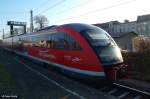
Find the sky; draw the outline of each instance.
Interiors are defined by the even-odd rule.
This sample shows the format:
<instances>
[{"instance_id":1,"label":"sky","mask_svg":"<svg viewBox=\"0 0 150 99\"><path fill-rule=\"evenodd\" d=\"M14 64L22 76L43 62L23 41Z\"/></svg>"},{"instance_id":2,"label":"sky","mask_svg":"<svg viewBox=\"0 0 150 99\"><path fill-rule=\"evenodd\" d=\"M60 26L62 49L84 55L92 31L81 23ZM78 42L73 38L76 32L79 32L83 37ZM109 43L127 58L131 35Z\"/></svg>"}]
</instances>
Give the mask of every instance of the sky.
<instances>
[{"instance_id":1,"label":"sky","mask_svg":"<svg viewBox=\"0 0 150 99\"><path fill-rule=\"evenodd\" d=\"M126 19L131 20L129 21L134 21L138 18L136 17L140 15L150 14L150 5L149 7L150 1L148 0L0 0L0 36L3 28L4 28L6 32L8 30L7 21L16 21L27 22L29 25L30 19L30 10L33 10L33 14L34 16L39 15L43 15L47 17L49 21L49 25L56 25L68 23L89 23L87 24L102 23L117 20L121 22L122 22Z\"/></svg>"}]
</instances>

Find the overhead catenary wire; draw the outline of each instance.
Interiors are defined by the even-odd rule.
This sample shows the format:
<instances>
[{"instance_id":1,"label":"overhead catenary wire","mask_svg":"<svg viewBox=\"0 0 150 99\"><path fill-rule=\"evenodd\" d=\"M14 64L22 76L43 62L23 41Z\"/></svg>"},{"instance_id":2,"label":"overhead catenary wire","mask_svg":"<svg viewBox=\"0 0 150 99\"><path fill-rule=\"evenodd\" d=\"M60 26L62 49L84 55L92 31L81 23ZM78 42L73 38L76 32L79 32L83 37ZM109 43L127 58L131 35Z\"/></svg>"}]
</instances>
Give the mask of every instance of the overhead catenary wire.
<instances>
[{"instance_id":1,"label":"overhead catenary wire","mask_svg":"<svg viewBox=\"0 0 150 99\"><path fill-rule=\"evenodd\" d=\"M39 7L40 9L42 5L42 7L47 4L48 4L48 2L52 1L50 0L46 0L46 1L39 5L38 7L31 10L29 11L38 11L39 9ZM26 19L29 20L30 20L30 18Z\"/></svg>"},{"instance_id":2,"label":"overhead catenary wire","mask_svg":"<svg viewBox=\"0 0 150 99\"><path fill-rule=\"evenodd\" d=\"M72 19L85 16L86 15L98 12L109 9L115 7L126 4L130 3L134 1L137 1L135 0L129 0L131 1L122 2L117 4L111 5L111 6L100 9L98 9L90 11L87 12L79 15L64 19L62 19L54 22L62 22L63 21ZM66 1L67 0L62 0L49 7L35 15L36 16L46 12L58 6ZM84 4L80 4L79 6L70 7L69 10L72 9L77 8L82 5ZM58 14L66 12L64 9L62 12L58 12L54 14L57 14L60 13ZM88 3L92 2L90 1L86 2ZM50 0L46 1L47 2Z\"/></svg>"},{"instance_id":3,"label":"overhead catenary wire","mask_svg":"<svg viewBox=\"0 0 150 99\"><path fill-rule=\"evenodd\" d=\"M101 9L98 9L86 12L82 14L75 16L63 19L56 21L54 22L61 22L72 19L77 18L79 18L90 14L103 11L109 9L123 5L131 3L137 0L131 0L129 1L123 2L109 6Z\"/></svg>"},{"instance_id":4,"label":"overhead catenary wire","mask_svg":"<svg viewBox=\"0 0 150 99\"><path fill-rule=\"evenodd\" d=\"M30 11L17 12L12 11L10 12L0 12L0 14L12 14L10 15L15 14L25 14L29 12ZM52 0L47 0L41 4L36 8L32 9L33 11L37 11L42 7L44 7L44 5L49 4L47 3L51 1Z\"/></svg>"},{"instance_id":5,"label":"overhead catenary wire","mask_svg":"<svg viewBox=\"0 0 150 99\"><path fill-rule=\"evenodd\" d=\"M13 13L13 15L22 14L26 14L27 11L23 11L25 12L0 12L0 14L4 14L2 15L6 14L4 15L8 14L12 15Z\"/></svg>"},{"instance_id":6,"label":"overhead catenary wire","mask_svg":"<svg viewBox=\"0 0 150 99\"><path fill-rule=\"evenodd\" d=\"M115 7L122 5L127 4L131 2L135 1L137 0L131 0L129 1L128 1L120 3L107 7L100 9L98 9L86 12L82 14L75 16L63 19L56 21L54 22L60 22L72 19L82 17L86 15L87 15L98 12L102 11ZM44 10L40 12L37 14L35 15L39 15L48 11L58 6L66 1L67 0L62 0L58 2L53 5L52 5ZM40 5L44 5L43 6L46 4L48 4L46 3L52 0L48 0L46 1ZM70 6L69 10L72 9L77 8L80 6L75 6L71 8ZM60 12L58 13L63 13L68 11L63 10L64 11ZM33 11L38 11L37 7L36 9L33 9ZM24 12L15 12L18 13L26 13Z\"/></svg>"},{"instance_id":7,"label":"overhead catenary wire","mask_svg":"<svg viewBox=\"0 0 150 99\"><path fill-rule=\"evenodd\" d=\"M35 12L39 10L39 8L43 7L48 4L48 2L52 1L51 0L47 0L41 4L36 8L32 9L33 12ZM53 6L52 4L51 8ZM30 20L30 18L27 19ZM38 15L41 13L37 14Z\"/></svg>"},{"instance_id":8,"label":"overhead catenary wire","mask_svg":"<svg viewBox=\"0 0 150 99\"><path fill-rule=\"evenodd\" d=\"M10 14L12 17L12 15L16 15L21 14L19 15L23 14L25 15L26 14L30 12L28 11L20 12L16 12L13 11L9 12L0 12L0 14ZM40 6L32 10L35 11L37 11L40 7L41 9L41 6L46 4L50 1L52 0L47 0L41 4L40 5ZM24 15L22 18L22 15L20 19L24 19ZM25 20L29 20L27 17ZM4 16L0 16L1 17L2 17Z\"/></svg>"},{"instance_id":9,"label":"overhead catenary wire","mask_svg":"<svg viewBox=\"0 0 150 99\"><path fill-rule=\"evenodd\" d=\"M21 20L23 19L25 20L29 20L29 19L24 17L25 14L29 13L29 11L25 11L21 12L22 11L18 12L20 11L17 12L13 11L9 12L0 12L0 14L1 14L5 15L4 14L8 16L9 14L9 16L16 15L23 15L19 17L21 18L18 19L22 19ZM40 5L40 6L32 10L37 11L38 11L39 7L40 9L42 5L48 4L49 1L51 1L51 0L47 0L41 4ZM5 24L0 24L1 27L7 25ZM0 16L0 17L4 17L4 16ZM7 16L5 16L5 17L6 17ZM26 19L24 19L24 18L25 18Z\"/></svg>"},{"instance_id":10,"label":"overhead catenary wire","mask_svg":"<svg viewBox=\"0 0 150 99\"><path fill-rule=\"evenodd\" d=\"M85 2L81 4L71 7L70 7L61 11L59 11L53 14L55 15L59 14L59 15L64 13L67 12L68 9L71 10L72 10L76 8L78 8L85 5L86 3L86 5L96 0L91 0L86 2Z\"/></svg>"},{"instance_id":11,"label":"overhead catenary wire","mask_svg":"<svg viewBox=\"0 0 150 99\"><path fill-rule=\"evenodd\" d=\"M13 15L17 15L19 14L22 15L20 14L24 15L28 13L29 13L29 11L17 12L12 11L10 12L0 12L0 14L8 14L9 15L10 13L11 17ZM45 6L43 5L49 4L47 3L51 1L52 0L47 0L41 4L40 3L40 7L39 5L38 7L33 9L33 11L38 11L39 9L40 8ZM1 17L2 17L4 16L0 16ZM22 18L24 18L23 16Z\"/></svg>"},{"instance_id":12,"label":"overhead catenary wire","mask_svg":"<svg viewBox=\"0 0 150 99\"><path fill-rule=\"evenodd\" d=\"M47 0L41 4L37 7L31 10L35 11L33 12L40 10L38 9L42 9L40 8L43 7L48 4L50 3L47 3L51 1L52 0Z\"/></svg>"},{"instance_id":13,"label":"overhead catenary wire","mask_svg":"<svg viewBox=\"0 0 150 99\"><path fill-rule=\"evenodd\" d=\"M58 6L66 1L67 0L62 0L49 7L35 15L39 15L48 11L49 10L50 10Z\"/></svg>"}]
</instances>

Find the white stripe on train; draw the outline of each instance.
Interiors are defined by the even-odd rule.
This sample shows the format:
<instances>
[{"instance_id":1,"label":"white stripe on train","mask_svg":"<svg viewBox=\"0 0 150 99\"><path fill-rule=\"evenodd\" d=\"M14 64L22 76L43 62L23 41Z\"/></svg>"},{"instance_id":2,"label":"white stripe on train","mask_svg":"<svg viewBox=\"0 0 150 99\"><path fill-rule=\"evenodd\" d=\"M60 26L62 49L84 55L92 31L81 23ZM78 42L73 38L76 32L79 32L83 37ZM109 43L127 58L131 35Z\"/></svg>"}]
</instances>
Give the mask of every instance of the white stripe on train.
<instances>
[{"instance_id":1,"label":"white stripe on train","mask_svg":"<svg viewBox=\"0 0 150 99\"><path fill-rule=\"evenodd\" d=\"M78 73L85 75L101 77L105 77L105 73L103 72L90 71L86 70L82 70L70 67L68 67L64 65L59 64L52 62L41 59L30 55L21 53L16 51L12 51L20 55L31 58L32 59L38 60L39 61L44 62L48 64L52 64L50 65L55 66L66 70ZM10 51L10 49L7 49L6 47L6 49Z\"/></svg>"}]
</instances>

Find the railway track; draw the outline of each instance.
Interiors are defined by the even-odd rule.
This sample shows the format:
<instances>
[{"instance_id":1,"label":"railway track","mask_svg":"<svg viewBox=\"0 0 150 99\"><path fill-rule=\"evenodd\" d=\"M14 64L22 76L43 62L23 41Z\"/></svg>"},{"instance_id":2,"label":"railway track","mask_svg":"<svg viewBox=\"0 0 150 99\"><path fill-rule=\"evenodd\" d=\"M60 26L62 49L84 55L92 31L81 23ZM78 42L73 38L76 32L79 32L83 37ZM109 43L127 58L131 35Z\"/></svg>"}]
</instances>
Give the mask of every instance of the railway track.
<instances>
[{"instance_id":1,"label":"railway track","mask_svg":"<svg viewBox=\"0 0 150 99\"><path fill-rule=\"evenodd\" d=\"M124 85L116 82L113 83L109 85L106 85L100 88L98 88L98 90L105 93L113 96L119 99L150 99L150 92L148 92L138 89Z\"/></svg>"}]
</instances>

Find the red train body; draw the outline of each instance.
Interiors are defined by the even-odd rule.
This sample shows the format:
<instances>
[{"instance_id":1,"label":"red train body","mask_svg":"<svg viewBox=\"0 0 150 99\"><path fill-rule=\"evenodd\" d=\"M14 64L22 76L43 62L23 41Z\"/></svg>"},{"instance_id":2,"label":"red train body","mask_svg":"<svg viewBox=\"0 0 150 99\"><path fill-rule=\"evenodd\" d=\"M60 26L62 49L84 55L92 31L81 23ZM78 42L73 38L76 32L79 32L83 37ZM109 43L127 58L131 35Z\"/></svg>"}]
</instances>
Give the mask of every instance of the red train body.
<instances>
[{"instance_id":1,"label":"red train body","mask_svg":"<svg viewBox=\"0 0 150 99\"><path fill-rule=\"evenodd\" d=\"M110 35L103 30L93 25L81 24L75 23L77 24L67 24L59 26L53 26L42 29L37 31L37 32L18 35L10 37L4 39L4 47L13 51L19 54L50 64L49 66L57 67L58 68L65 73L69 75L71 75L75 77L88 79L92 78L93 79L98 79L107 78L116 79L118 70L114 69L114 68L118 67L120 68L123 61L120 51L117 45L114 40L110 37Z\"/></svg>"}]
</instances>

